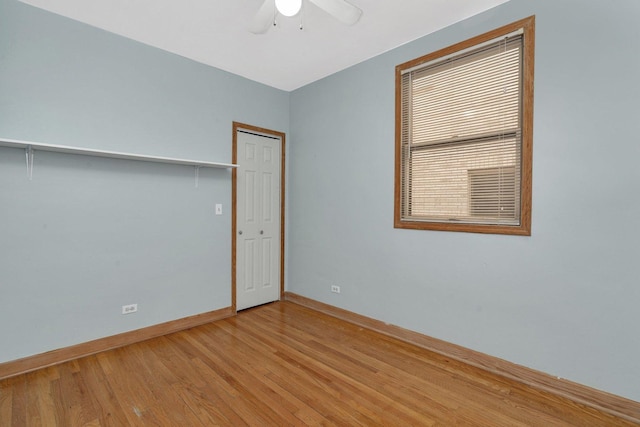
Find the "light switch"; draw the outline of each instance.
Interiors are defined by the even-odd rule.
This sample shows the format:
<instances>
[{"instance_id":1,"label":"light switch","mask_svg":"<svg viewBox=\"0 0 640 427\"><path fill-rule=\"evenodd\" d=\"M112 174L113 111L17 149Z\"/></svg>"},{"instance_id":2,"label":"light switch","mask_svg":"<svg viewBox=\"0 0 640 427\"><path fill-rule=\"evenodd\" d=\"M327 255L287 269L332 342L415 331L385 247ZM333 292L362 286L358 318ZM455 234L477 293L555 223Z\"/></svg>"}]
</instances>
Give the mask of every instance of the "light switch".
<instances>
[{"instance_id":1,"label":"light switch","mask_svg":"<svg viewBox=\"0 0 640 427\"><path fill-rule=\"evenodd\" d=\"M218 215L222 215L222 204L216 204L215 207L215 214Z\"/></svg>"}]
</instances>

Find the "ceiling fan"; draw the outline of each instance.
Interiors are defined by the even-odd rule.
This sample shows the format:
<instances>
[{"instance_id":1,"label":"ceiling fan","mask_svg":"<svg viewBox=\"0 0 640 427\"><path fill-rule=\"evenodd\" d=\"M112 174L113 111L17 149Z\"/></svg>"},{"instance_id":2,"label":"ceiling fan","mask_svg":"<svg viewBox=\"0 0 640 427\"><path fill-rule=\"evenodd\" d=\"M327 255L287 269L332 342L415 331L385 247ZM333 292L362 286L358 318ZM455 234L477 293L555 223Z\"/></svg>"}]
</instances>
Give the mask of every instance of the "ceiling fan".
<instances>
[{"instance_id":1,"label":"ceiling fan","mask_svg":"<svg viewBox=\"0 0 640 427\"><path fill-rule=\"evenodd\" d=\"M271 26L275 25L275 18L277 13L287 17L291 17L296 15L300 12L303 0L265 0L255 16L249 30L255 34L264 34ZM345 0L304 0L310 2L317 6L341 22L348 25L353 25L359 20L362 13L361 9L351 4Z\"/></svg>"}]
</instances>

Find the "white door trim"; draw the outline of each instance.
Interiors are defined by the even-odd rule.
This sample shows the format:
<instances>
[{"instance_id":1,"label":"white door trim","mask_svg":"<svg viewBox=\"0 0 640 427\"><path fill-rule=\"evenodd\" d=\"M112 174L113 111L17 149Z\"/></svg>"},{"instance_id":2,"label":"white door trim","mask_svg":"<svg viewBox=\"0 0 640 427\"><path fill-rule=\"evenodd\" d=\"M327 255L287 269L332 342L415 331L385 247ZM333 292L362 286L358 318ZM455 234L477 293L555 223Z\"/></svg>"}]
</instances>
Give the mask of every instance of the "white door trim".
<instances>
[{"instance_id":1,"label":"white door trim","mask_svg":"<svg viewBox=\"0 0 640 427\"><path fill-rule=\"evenodd\" d=\"M279 139L281 143L280 176L280 266L280 299L282 299L284 294L285 246L285 159L286 155L285 134L280 132L237 122L233 122L232 136L233 140L232 153L232 163L237 165L237 134L239 130ZM238 233L237 224L237 170L235 167L232 172L232 210L231 214L232 222L232 266L231 276L232 284L231 294L232 302L231 307L234 314L237 310L237 265L236 261L237 237Z\"/></svg>"}]
</instances>

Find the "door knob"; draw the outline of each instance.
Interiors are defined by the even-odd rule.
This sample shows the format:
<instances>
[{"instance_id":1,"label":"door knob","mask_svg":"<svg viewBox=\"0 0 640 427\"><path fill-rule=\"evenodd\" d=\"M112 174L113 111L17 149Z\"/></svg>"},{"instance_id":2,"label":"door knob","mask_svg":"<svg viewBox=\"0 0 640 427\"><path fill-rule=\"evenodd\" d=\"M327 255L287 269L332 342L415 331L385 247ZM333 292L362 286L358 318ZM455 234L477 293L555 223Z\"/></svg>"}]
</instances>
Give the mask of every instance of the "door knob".
<instances>
[{"instance_id":1,"label":"door knob","mask_svg":"<svg viewBox=\"0 0 640 427\"><path fill-rule=\"evenodd\" d=\"M261 235L264 234L263 230L260 230L260 233Z\"/></svg>"},{"instance_id":2,"label":"door knob","mask_svg":"<svg viewBox=\"0 0 640 427\"><path fill-rule=\"evenodd\" d=\"M241 229L238 233L240 234L238 235L242 235L243 233Z\"/></svg>"}]
</instances>

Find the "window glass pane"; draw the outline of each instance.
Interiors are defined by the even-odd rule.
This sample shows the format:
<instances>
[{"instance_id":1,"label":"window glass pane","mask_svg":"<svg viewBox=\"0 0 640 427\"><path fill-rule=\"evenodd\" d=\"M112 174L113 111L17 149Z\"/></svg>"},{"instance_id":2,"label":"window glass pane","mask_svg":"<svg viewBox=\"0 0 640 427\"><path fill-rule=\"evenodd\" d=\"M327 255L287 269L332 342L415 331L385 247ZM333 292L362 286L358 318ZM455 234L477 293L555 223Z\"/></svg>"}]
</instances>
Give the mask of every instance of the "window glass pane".
<instances>
[{"instance_id":1,"label":"window glass pane","mask_svg":"<svg viewBox=\"0 0 640 427\"><path fill-rule=\"evenodd\" d=\"M427 145L412 151L409 172L410 187L408 216L440 221L461 220L469 222L480 222L518 224L519 214L519 187L516 183L520 157L518 139L512 136L498 139L475 142L460 143L452 145ZM511 194L510 209L504 213L495 207L494 212L500 211L500 215L490 215L490 209L485 210L485 215L479 215L480 197L487 199L508 200L507 191ZM489 181L484 181L479 171L509 167L514 172L501 176L502 187L497 187ZM510 178L510 185L505 182Z\"/></svg>"},{"instance_id":2,"label":"window glass pane","mask_svg":"<svg viewBox=\"0 0 640 427\"><path fill-rule=\"evenodd\" d=\"M411 109L412 125L411 144L434 143L480 135L499 132L505 129L515 130L519 125L520 85L520 47L505 43L497 43L489 52L481 52L477 58L467 56L461 61L452 60L427 71L414 71L411 80Z\"/></svg>"}]
</instances>

